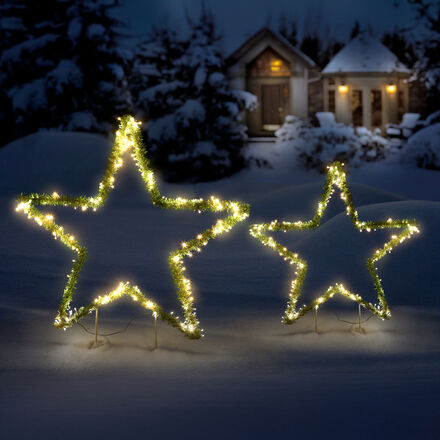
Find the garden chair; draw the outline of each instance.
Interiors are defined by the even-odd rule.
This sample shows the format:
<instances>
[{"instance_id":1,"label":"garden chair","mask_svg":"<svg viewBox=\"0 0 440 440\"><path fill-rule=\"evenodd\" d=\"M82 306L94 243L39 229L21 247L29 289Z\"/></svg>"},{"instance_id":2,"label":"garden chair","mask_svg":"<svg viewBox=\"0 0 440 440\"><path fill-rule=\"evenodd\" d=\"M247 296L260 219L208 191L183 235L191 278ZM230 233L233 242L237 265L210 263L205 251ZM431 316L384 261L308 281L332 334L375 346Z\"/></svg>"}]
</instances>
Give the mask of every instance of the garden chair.
<instances>
[{"instance_id":1,"label":"garden chair","mask_svg":"<svg viewBox=\"0 0 440 440\"><path fill-rule=\"evenodd\" d=\"M389 137L396 138L407 139L415 130L420 123L420 114L416 113L405 113L400 124L386 124L386 132Z\"/></svg>"},{"instance_id":2,"label":"garden chair","mask_svg":"<svg viewBox=\"0 0 440 440\"><path fill-rule=\"evenodd\" d=\"M320 128L321 127L341 127L345 125L342 123L338 123L336 122L334 113L330 112L317 112L315 115L319 123Z\"/></svg>"}]
</instances>

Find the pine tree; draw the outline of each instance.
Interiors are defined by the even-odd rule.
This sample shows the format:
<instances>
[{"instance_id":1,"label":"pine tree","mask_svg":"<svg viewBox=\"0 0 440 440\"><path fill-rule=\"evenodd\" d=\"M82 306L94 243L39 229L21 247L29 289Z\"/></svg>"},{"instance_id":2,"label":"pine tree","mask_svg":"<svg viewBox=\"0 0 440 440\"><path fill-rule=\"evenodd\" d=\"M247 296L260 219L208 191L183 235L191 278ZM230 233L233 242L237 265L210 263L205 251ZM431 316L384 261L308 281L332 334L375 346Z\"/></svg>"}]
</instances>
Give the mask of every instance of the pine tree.
<instances>
[{"instance_id":1,"label":"pine tree","mask_svg":"<svg viewBox=\"0 0 440 440\"><path fill-rule=\"evenodd\" d=\"M414 66L419 77L424 83L427 89L427 113L431 113L440 109L440 63L439 59L440 47L440 4L438 1L420 0L407 0L413 7L418 20L419 32L415 33L415 42L418 59ZM422 26L422 31L419 30Z\"/></svg>"},{"instance_id":2,"label":"pine tree","mask_svg":"<svg viewBox=\"0 0 440 440\"><path fill-rule=\"evenodd\" d=\"M319 65L319 63L321 52L321 41L317 33L313 32L314 33L309 33L304 36L301 42L300 46L300 50L314 61Z\"/></svg>"},{"instance_id":3,"label":"pine tree","mask_svg":"<svg viewBox=\"0 0 440 440\"><path fill-rule=\"evenodd\" d=\"M296 20L291 18L286 18L286 14L280 12L279 21L279 33L287 39L292 45L296 47L298 43L297 32L297 28L298 28Z\"/></svg>"},{"instance_id":4,"label":"pine tree","mask_svg":"<svg viewBox=\"0 0 440 440\"><path fill-rule=\"evenodd\" d=\"M417 61L417 57L414 46L406 37L404 33L395 28L392 32L385 33L382 38L382 43L386 46L397 56L400 61L408 67L412 68Z\"/></svg>"},{"instance_id":5,"label":"pine tree","mask_svg":"<svg viewBox=\"0 0 440 440\"><path fill-rule=\"evenodd\" d=\"M10 0L4 2L0 7L0 56L6 50L23 42L27 37L27 31L22 18L24 12L25 6L21 4L18 0ZM8 96L8 92L14 84L14 78L7 74L5 67L0 70L0 130L2 133L2 143L7 143L14 139L14 121L11 101Z\"/></svg>"},{"instance_id":6,"label":"pine tree","mask_svg":"<svg viewBox=\"0 0 440 440\"><path fill-rule=\"evenodd\" d=\"M322 46L317 63L322 70L338 52L344 47L344 43L337 40L333 35L329 26L327 26L324 36L322 40Z\"/></svg>"},{"instance_id":7,"label":"pine tree","mask_svg":"<svg viewBox=\"0 0 440 440\"><path fill-rule=\"evenodd\" d=\"M165 97L163 93L155 93L161 90L160 84L167 84L168 91L170 91L170 86L176 79L176 61L181 58L185 50L185 43L179 40L175 31L170 28L165 22L163 25L155 26L151 35L147 40L140 42L134 50L133 63L130 78L130 89L134 107L138 115L142 119L156 119L168 113L173 111L173 105L167 105L167 100L161 99Z\"/></svg>"},{"instance_id":8,"label":"pine tree","mask_svg":"<svg viewBox=\"0 0 440 440\"><path fill-rule=\"evenodd\" d=\"M296 19L289 18L288 14L284 12L280 13L278 21L278 31L283 36L294 46L298 46L301 51L312 59L320 68L324 68L335 54L341 50L344 44L335 38L328 25L323 33L321 23L322 21L320 13L316 13L309 9L304 23L302 27L305 30L301 40L298 40L297 33L298 27Z\"/></svg>"},{"instance_id":9,"label":"pine tree","mask_svg":"<svg viewBox=\"0 0 440 440\"><path fill-rule=\"evenodd\" d=\"M15 123L8 129L13 131L12 136L16 137L24 135L37 130L45 119L49 115L47 97L43 78L46 72L55 67L55 63L51 58L50 54L55 52L59 46L60 36L55 24L61 20L61 9L66 6L54 0L49 0L43 5L27 0L20 2L11 2L16 5L20 3L22 8L14 8L17 15L13 18L20 23L21 32L13 40L8 42L8 46L2 49L1 60L3 74L2 89L5 90L8 101L7 107L11 111L7 118ZM51 14L47 15L50 9ZM51 20L46 19L50 16Z\"/></svg>"},{"instance_id":10,"label":"pine tree","mask_svg":"<svg viewBox=\"0 0 440 440\"><path fill-rule=\"evenodd\" d=\"M360 33L361 32L359 20L356 20L350 32L350 40L351 40L357 37Z\"/></svg>"},{"instance_id":11,"label":"pine tree","mask_svg":"<svg viewBox=\"0 0 440 440\"><path fill-rule=\"evenodd\" d=\"M17 41L1 52L1 58L7 85L7 93L13 116L16 137L31 133L41 128L57 128L73 130L97 131L106 132L114 121L114 116L128 110L130 101L126 85L125 70L127 63L127 56L117 46L119 22L110 14L112 6L103 0L47 0L42 3L31 0L22 0L24 9L20 11L20 19L26 31L21 41Z\"/></svg>"},{"instance_id":12,"label":"pine tree","mask_svg":"<svg viewBox=\"0 0 440 440\"><path fill-rule=\"evenodd\" d=\"M127 73L130 62L130 53L122 49L119 45L121 22L112 15L112 10L117 4L110 4L104 0L76 0L67 10L69 22L67 30L67 38L69 58L61 60L59 64L60 75L54 74L50 77L49 86L53 102L57 102L58 106L64 106L66 118L62 121L62 126L75 130L89 130L105 132L112 128L115 120L115 116L123 114L130 110L131 100L128 88ZM82 73L82 81L75 80L76 68ZM65 82L65 73L70 74L70 66L74 72Z\"/></svg>"},{"instance_id":13,"label":"pine tree","mask_svg":"<svg viewBox=\"0 0 440 440\"><path fill-rule=\"evenodd\" d=\"M156 30L151 41L140 46L136 52L133 75L138 78L144 78L146 88L142 91L142 81L135 80L134 102L147 117L145 136L152 161L162 172L167 180L210 180L222 177L232 173L243 167L245 163L242 153L243 142L245 138L245 128L241 122L240 113L248 101L249 106L255 102L252 96L245 92L230 91L225 73L225 62L218 44L220 39L211 15L203 8L200 17L196 22L190 21L190 34L188 40L178 40L174 32L166 29Z\"/></svg>"}]
</instances>

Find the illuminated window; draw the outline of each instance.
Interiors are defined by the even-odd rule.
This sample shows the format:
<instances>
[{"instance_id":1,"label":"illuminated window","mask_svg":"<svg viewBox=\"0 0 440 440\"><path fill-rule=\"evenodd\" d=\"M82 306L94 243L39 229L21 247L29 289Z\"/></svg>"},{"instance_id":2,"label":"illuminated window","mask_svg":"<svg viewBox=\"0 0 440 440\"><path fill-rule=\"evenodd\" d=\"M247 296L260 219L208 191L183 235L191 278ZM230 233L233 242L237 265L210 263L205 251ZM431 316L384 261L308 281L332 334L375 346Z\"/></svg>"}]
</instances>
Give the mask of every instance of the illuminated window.
<instances>
[{"instance_id":1,"label":"illuminated window","mask_svg":"<svg viewBox=\"0 0 440 440\"><path fill-rule=\"evenodd\" d=\"M248 75L254 77L287 77L291 75L291 65L280 56L280 55L270 48L267 48L253 61L248 65Z\"/></svg>"},{"instance_id":2,"label":"illuminated window","mask_svg":"<svg viewBox=\"0 0 440 440\"><path fill-rule=\"evenodd\" d=\"M280 71L280 70L282 66L282 61L280 60L271 60L270 65L270 69L272 72L276 72Z\"/></svg>"}]
</instances>

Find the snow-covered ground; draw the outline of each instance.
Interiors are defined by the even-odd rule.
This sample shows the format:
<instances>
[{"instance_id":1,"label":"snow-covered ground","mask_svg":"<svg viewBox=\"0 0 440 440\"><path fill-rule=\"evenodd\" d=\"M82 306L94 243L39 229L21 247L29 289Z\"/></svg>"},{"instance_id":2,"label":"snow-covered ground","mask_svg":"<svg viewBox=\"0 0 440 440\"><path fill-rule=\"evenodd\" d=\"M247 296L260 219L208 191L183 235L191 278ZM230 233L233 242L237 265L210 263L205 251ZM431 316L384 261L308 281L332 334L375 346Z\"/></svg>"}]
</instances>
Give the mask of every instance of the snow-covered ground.
<instances>
[{"instance_id":1,"label":"snow-covered ground","mask_svg":"<svg viewBox=\"0 0 440 440\"><path fill-rule=\"evenodd\" d=\"M159 350L153 351L153 320L129 302L117 303L100 311L100 332L107 333L128 329L120 334L101 338L102 346L90 350L91 336L78 326L62 333L51 325L73 256L46 233L14 212L13 198L21 192L55 191L72 194L92 194L102 173L110 146L102 137L83 134L40 133L18 141L0 150L0 313L0 424L3 439L138 438L231 439L278 438L438 439L440 376L440 173L396 164L369 164L350 173L349 184L361 219L416 218L422 231L380 262L379 270L393 317L385 323L373 317L364 323L365 334L356 333L356 314L355 305L338 298L318 311L319 335L313 333L313 315L307 315L291 327L280 323L286 304L291 268L247 233L249 224L263 220L312 218L325 176L297 168L285 150L273 155L274 143L252 144L253 154L270 159L272 169L252 169L226 180L194 185L160 184L166 195L205 196L209 194L251 202L251 219L213 242L185 265L194 285L199 318L206 336L200 341L190 341L164 323L159 323ZM180 311L166 263L167 253L214 222L213 215L166 211L153 207L133 166L124 167L105 208L93 214L66 209L47 209L90 250L74 303L77 307L121 280L135 281L168 310ZM289 249L295 249L309 261L309 275L304 287L304 302L327 286L339 280L373 302L375 293L364 263L368 255L388 238L391 232L360 233L353 228L338 197L334 197L321 227L314 231L283 234L278 237ZM93 317L82 323L92 330Z\"/></svg>"}]
</instances>

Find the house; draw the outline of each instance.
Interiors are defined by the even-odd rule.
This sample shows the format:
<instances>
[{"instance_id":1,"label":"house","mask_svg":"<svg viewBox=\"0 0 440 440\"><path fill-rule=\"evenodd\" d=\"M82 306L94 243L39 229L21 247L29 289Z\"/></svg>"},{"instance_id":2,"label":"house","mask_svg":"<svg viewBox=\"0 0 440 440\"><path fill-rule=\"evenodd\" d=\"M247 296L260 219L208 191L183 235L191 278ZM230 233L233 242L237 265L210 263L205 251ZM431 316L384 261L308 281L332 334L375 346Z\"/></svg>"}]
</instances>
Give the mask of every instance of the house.
<instances>
[{"instance_id":1,"label":"house","mask_svg":"<svg viewBox=\"0 0 440 440\"><path fill-rule=\"evenodd\" d=\"M228 75L232 88L249 91L257 96L259 104L257 109L244 115L250 136L268 136L281 126L286 115L293 114L303 118L308 116L308 82L310 77L317 76L319 71L313 61L279 34L267 28L263 28L240 46L229 58Z\"/></svg>"},{"instance_id":2,"label":"house","mask_svg":"<svg viewBox=\"0 0 440 440\"><path fill-rule=\"evenodd\" d=\"M334 113L337 121L358 126L383 129L387 123L398 123L402 118L403 114L409 111L409 87L408 80L411 75L411 71L399 61L395 55L378 40L372 37L364 35L360 35L348 43L342 50L335 55L322 72L324 110Z\"/></svg>"},{"instance_id":3,"label":"house","mask_svg":"<svg viewBox=\"0 0 440 440\"><path fill-rule=\"evenodd\" d=\"M343 123L383 129L387 123L398 123L404 113L411 111L420 112L420 106L412 105L419 91L408 82L412 72L399 61L395 55L378 40L369 36L361 35L353 39L339 52L333 58L321 73L314 62L282 36L268 28L263 28L242 44L228 59L228 75L232 88L249 91L257 96L259 104L257 110L245 113L244 118L250 136L271 136L282 124L286 115L293 115L304 118L313 115L318 111L326 111L334 113L337 121Z\"/></svg>"}]
</instances>

